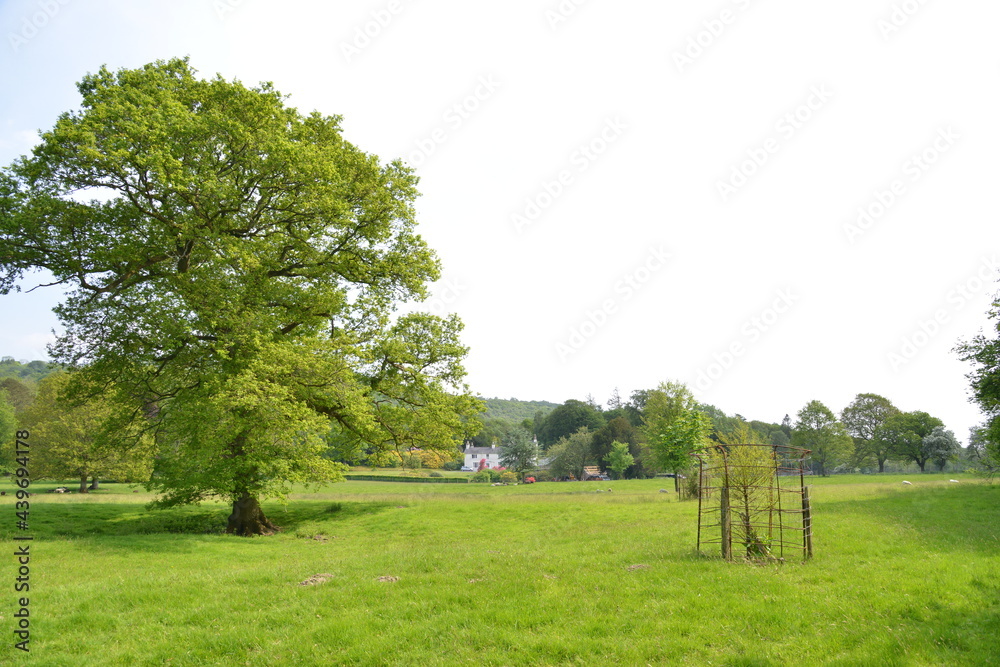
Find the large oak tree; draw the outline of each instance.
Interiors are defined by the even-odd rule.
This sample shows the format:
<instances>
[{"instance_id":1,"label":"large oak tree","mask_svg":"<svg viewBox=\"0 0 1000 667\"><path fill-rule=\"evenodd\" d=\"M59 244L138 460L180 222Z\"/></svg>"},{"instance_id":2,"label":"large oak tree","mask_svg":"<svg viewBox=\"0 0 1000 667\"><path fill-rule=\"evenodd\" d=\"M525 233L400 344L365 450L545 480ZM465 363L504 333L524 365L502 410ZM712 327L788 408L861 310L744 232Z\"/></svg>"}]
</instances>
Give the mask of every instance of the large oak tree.
<instances>
[{"instance_id":1,"label":"large oak tree","mask_svg":"<svg viewBox=\"0 0 1000 667\"><path fill-rule=\"evenodd\" d=\"M276 528L262 513L259 498L284 496L292 482L340 479L341 467L325 455L332 440L346 455L396 448L454 448L480 405L464 385L459 320L421 313L397 314L397 304L426 297L426 284L439 276L438 260L415 230L416 175L399 161L386 164L343 139L339 117L298 113L269 83L251 87L221 78L199 79L186 60L176 59L113 72L105 68L81 80L82 107L62 115L34 150L0 173L0 291L9 292L29 273L44 269L67 295L56 311L66 329L49 352L75 370L69 393L79 399L109 391L130 408L115 417L156 435L159 449L151 485L163 507L218 497L233 503L227 531L243 535L269 533Z\"/></svg>"}]
</instances>

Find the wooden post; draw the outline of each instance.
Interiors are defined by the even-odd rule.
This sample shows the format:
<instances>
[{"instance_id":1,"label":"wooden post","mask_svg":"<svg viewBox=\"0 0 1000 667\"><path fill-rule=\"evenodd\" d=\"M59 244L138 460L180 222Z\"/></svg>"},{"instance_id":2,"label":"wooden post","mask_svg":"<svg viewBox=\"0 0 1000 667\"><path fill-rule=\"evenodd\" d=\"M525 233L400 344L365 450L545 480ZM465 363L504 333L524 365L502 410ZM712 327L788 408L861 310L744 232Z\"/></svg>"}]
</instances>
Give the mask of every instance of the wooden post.
<instances>
[{"instance_id":1,"label":"wooden post","mask_svg":"<svg viewBox=\"0 0 1000 667\"><path fill-rule=\"evenodd\" d=\"M732 556L731 551L731 522L729 496L729 486L723 486L720 490L720 521L722 533L722 557L726 560L731 560Z\"/></svg>"},{"instance_id":2,"label":"wooden post","mask_svg":"<svg viewBox=\"0 0 1000 667\"><path fill-rule=\"evenodd\" d=\"M675 473L674 479L675 483L675 492L677 495L679 501L681 498L681 490L679 482L679 478L677 474Z\"/></svg>"},{"instance_id":3,"label":"wooden post","mask_svg":"<svg viewBox=\"0 0 1000 667\"><path fill-rule=\"evenodd\" d=\"M699 458L699 474L698 503L698 518L697 541L697 549L700 554L700 542L702 518L703 506L704 482L704 461Z\"/></svg>"},{"instance_id":4,"label":"wooden post","mask_svg":"<svg viewBox=\"0 0 1000 667\"><path fill-rule=\"evenodd\" d=\"M811 506L809 492L809 486L804 486L802 499L803 521L803 538L804 560L810 559L813 556L811 526Z\"/></svg>"}]
</instances>

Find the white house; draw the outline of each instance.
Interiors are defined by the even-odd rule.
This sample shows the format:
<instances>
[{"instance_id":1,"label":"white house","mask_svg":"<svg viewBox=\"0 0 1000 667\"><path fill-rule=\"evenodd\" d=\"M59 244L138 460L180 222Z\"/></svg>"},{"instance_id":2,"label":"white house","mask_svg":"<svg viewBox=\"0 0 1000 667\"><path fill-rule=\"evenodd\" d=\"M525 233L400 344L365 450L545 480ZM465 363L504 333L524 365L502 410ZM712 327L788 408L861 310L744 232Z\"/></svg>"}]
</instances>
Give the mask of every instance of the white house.
<instances>
[{"instance_id":1,"label":"white house","mask_svg":"<svg viewBox=\"0 0 1000 667\"><path fill-rule=\"evenodd\" d=\"M496 468L500 467L500 449L494 444L489 447L479 447L473 446L468 440L465 444L463 470L469 470L473 471L478 470L483 459L487 460L486 467L492 468Z\"/></svg>"}]
</instances>

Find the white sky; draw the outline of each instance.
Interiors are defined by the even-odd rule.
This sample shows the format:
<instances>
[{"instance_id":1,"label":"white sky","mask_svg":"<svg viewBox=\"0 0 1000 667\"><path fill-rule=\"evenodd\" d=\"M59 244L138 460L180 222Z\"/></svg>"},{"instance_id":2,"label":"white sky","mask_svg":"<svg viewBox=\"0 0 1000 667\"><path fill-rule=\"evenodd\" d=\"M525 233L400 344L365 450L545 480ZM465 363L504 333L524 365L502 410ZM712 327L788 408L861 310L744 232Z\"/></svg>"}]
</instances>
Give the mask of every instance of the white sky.
<instances>
[{"instance_id":1,"label":"white sky","mask_svg":"<svg viewBox=\"0 0 1000 667\"><path fill-rule=\"evenodd\" d=\"M429 307L459 313L466 324L468 382L479 395L556 401L592 395L603 403L616 386L623 396L666 379L686 381L700 400L751 419L777 421L817 398L838 413L859 392L882 393L903 410L924 410L943 419L963 442L980 415L967 400L967 368L950 349L989 323L985 315L1000 276L997 216L1000 3L989 0L847 0L819 3L796 0L728 0L662 3L600 0L482 3L436 0L345 2L237 0L8 0L0 2L0 165L29 150L36 135L79 102L74 82L103 64L115 69L186 54L205 78L217 73L252 84L271 80L301 110L343 115L346 138L386 160L401 157L420 167L422 198L417 202L421 232L443 261L444 273ZM44 358L58 292L41 290L0 298L0 353L22 359ZM872 219L855 228L860 208L872 210Z\"/></svg>"}]
</instances>

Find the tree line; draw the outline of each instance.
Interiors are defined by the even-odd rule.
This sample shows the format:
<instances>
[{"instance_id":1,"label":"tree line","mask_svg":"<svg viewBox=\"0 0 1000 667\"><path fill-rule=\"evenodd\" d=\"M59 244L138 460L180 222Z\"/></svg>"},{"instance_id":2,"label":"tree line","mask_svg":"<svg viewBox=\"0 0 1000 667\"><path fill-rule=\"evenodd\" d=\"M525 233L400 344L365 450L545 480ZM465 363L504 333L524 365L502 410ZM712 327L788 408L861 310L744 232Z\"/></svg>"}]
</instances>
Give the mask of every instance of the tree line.
<instances>
[{"instance_id":1,"label":"tree line","mask_svg":"<svg viewBox=\"0 0 1000 667\"><path fill-rule=\"evenodd\" d=\"M973 434L973 444L965 450L941 420L923 411L902 412L888 399L875 393L860 393L837 413L818 400L810 401L791 418L787 413L780 422L748 420L738 413L731 416L712 405L697 402L685 384L666 380L653 389L633 391L626 401L616 391L604 406L589 397L585 400L571 399L549 411L516 422L488 416L474 442L479 445L499 444L503 463L520 470L527 470L533 457L544 464L555 478L582 477L584 467L595 466L616 477L641 478L663 473L681 474L693 466L691 454L710 444L766 444L810 449L807 465L817 475L849 471L884 472L887 465L916 465L923 472L930 466L942 470L950 463L979 460L981 435Z\"/></svg>"}]
</instances>

